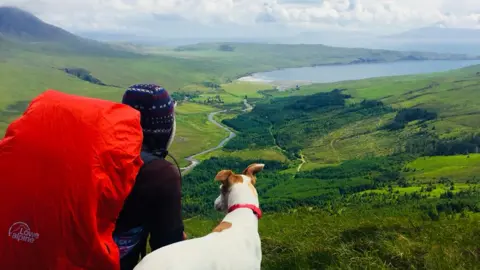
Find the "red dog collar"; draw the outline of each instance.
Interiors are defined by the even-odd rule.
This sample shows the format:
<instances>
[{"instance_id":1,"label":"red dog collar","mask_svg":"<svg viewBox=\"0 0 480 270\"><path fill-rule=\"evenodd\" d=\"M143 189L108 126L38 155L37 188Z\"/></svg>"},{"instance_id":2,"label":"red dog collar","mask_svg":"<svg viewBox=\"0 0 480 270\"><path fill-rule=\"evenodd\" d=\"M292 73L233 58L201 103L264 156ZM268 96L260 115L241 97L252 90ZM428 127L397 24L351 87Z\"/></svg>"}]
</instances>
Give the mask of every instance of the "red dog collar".
<instances>
[{"instance_id":1,"label":"red dog collar","mask_svg":"<svg viewBox=\"0 0 480 270\"><path fill-rule=\"evenodd\" d=\"M257 217L259 219L261 219L262 215L262 212L260 208L252 204L237 204L230 207L229 206L228 213L229 213L235 210L240 208L244 208L251 209Z\"/></svg>"}]
</instances>

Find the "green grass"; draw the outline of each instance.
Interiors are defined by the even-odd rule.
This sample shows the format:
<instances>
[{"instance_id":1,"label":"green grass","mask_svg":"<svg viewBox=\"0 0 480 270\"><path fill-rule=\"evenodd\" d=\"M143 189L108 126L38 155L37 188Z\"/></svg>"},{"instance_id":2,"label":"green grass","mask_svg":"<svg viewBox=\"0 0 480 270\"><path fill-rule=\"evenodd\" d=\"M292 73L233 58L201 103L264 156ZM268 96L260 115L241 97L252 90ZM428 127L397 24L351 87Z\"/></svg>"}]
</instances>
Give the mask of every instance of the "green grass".
<instances>
[{"instance_id":1,"label":"green grass","mask_svg":"<svg viewBox=\"0 0 480 270\"><path fill-rule=\"evenodd\" d=\"M54 54L50 52L43 54L31 51L13 50L3 51L0 67L1 71L0 77L0 134L4 132L11 121L21 115L30 101L43 91L51 88L64 92L110 100L119 102L126 88L134 83L151 82L158 83L166 87L168 91L174 92L186 86L205 81L223 80L223 74L227 69L231 77L244 71L237 72L235 66L230 63L211 63L198 60L186 60L165 56L107 57L78 56L71 54ZM177 138L171 151L185 164L184 158L218 144L228 134L207 121L207 113L213 111L212 107L195 104L179 106ZM119 87L103 86L88 83L57 69L66 67L74 67L85 68L104 83ZM241 106L242 99L224 91L222 97L229 103L235 103ZM239 87L235 86L231 89L239 91ZM248 87L247 92L252 90Z\"/></svg>"},{"instance_id":2,"label":"green grass","mask_svg":"<svg viewBox=\"0 0 480 270\"><path fill-rule=\"evenodd\" d=\"M234 45L236 49L233 53L216 51L219 44L202 45L187 48L183 51L172 51L164 50L161 55L138 56L128 55L104 57L63 53L55 53L50 50L42 51L41 47L36 51L32 49L23 49L7 42L1 56L0 69L5 71L0 74L0 110L4 110L21 102L27 102L46 89L51 88L70 93L119 101L125 88L134 83L155 82L164 86L171 92L195 89L200 89L203 93L198 102L219 94L227 105L240 106L245 94L250 98L259 98L263 96L256 91L271 88L267 85L238 82L220 85L225 89L219 93L212 93L207 89L198 86L201 82L210 81L221 83L250 72L322 63L349 61L359 58L374 55L384 57L388 62L406 54L402 53L368 50L343 49L320 46L299 46L239 44ZM189 124L185 115L179 118L179 136L188 139L177 143L174 149L183 156L197 149L197 145L190 146L186 141L197 144L203 142L200 138L215 134L217 130L214 126L207 124L200 128L200 119L192 119L197 125ZM118 86L114 87L97 86L80 80L57 69L66 67L83 68L106 84ZM3 133L9 123L23 111L18 109L17 113L0 114L0 132ZM206 132L207 136L200 135L198 139L194 139L194 132ZM207 147L221 136L214 136L211 141L205 141ZM466 123L473 122L468 119L462 119ZM211 134L207 132L211 127Z\"/></svg>"},{"instance_id":3,"label":"green grass","mask_svg":"<svg viewBox=\"0 0 480 270\"><path fill-rule=\"evenodd\" d=\"M251 66L253 62L262 70L269 70L277 68L292 67L299 67L323 64L332 64L349 63L360 58L368 58L386 62L399 60L411 56L415 56L424 57L430 59L440 59L444 58L451 59L457 57L453 55L442 55L433 53L398 52L383 50L379 50L348 48L338 48L321 45L297 45L275 44L223 43L204 43L206 44L189 45L179 47L173 50L157 50L158 54L185 58L190 59L201 59L211 61L220 60L225 62L229 61L233 62L238 66L246 67ZM224 51L220 50L220 46L225 44L229 45L234 51Z\"/></svg>"},{"instance_id":4,"label":"green grass","mask_svg":"<svg viewBox=\"0 0 480 270\"><path fill-rule=\"evenodd\" d=\"M228 93L235 96L239 97L243 99L244 96L247 96L247 98L262 98L263 96L262 94L258 93L258 91L271 89L274 87L271 85L262 83L250 82L242 82L236 81L234 82L229 84L225 84L221 87Z\"/></svg>"},{"instance_id":5,"label":"green grass","mask_svg":"<svg viewBox=\"0 0 480 270\"><path fill-rule=\"evenodd\" d=\"M203 103L209 99L217 100L216 99L218 95L224 103L214 103L213 105L217 106L228 105L235 105L240 106L243 102L246 95L248 99L256 99L263 98L262 94L257 92L261 90L271 89L273 87L267 84L250 82L243 82L236 81L226 84L221 84L219 89L215 89L207 88L201 85L190 85L186 87L182 88L182 90L187 91L199 91L203 93L198 96L192 100L199 103Z\"/></svg>"},{"instance_id":6,"label":"green grass","mask_svg":"<svg viewBox=\"0 0 480 270\"><path fill-rule=\"evenodd\" d=\"M428 185L419 185L407 187L392 187L392 193L397 194L404 194L421 193L422 195L426 195L430 198L439 198L443 194L447 192L457 193L463 191L468 190L472 188L476 188L480 187L480 185L476 184L472 184L454 183L454 188L452 191L450 185L438 184L433 184L434 188L430 191L426 191ZM383 189L376 189L360 192L357 194L371 194L369 193L378 194L388 194L389 192L388 187Z\"/></svg>"},{"instance_id":7,"label":"green grass","mask_svg":"<svg viewBox=\"0 0 480 270\"><path fill-rule=\"evenodd\" d=\"M396 209L368 210L353 209L344 211L340 216L312 208L302 208L290 212L282 213L267 213L259 223L263 254L262 269L399 269L478 269L479 259L477 254L479 237L478 224L480 220L480 215L474 215L469 218L443 219L439 221L422 221L415 213ZM220 221L198 218L185 221L187 233L192 237L202 236L210 232Z\"/></svg>"},{"instance_id":8,"label":"green grass","mask_svg":"<svg viewBox=\"0 0 480 270\"><path fill-rule=\"evenodd\" d=\"M394 136L390 136L386 131L380 131L377 129L385 124L393 118L394 112L380 117L376 117L355 122L344 127L336 130L317 140L314 140L303 152L311 163L334 164L346 160L364 157L368 155L387 155L393 153L397 140Z\"/></svg>"},{"instance_id":9,"label":"green grass","mask_svg":"<svg viewBox=\"0 0 480 270\"><path fill-rule=\"evenodd\" d=\"M208 159L212 157L230 157L242 159L246 160L253 159L263 159L279 161L284 162L288 162L288 158L286 157L276 149L257 149L255 150L249 150L229 151L219 150L215 151L199 156L198 159L203 160Z\"/></svg>"},{"instance_id":10,"label":"green grass","mask_svg":"<svg viewBox=\"0 0 480 270\"><path fill-rule=\"evenodd\" d=\"M456 156L447 156L425 157L421 157L410 163L406 167L410 169L409 173L404 173L409 177L414 177L420 181L429 181L435 179L439 179L443 177L454 179L457 181L466 181L476 177L480 177L480 154L470 154L468 158L466 155ZM415 170L414 172L410 171Z\"/></svg>"},{"instance_id":11,"label":"green grass","mask_svg":"<svg viewBox=\"0 0 480 270\"><path fill-rule=\"evenodd\" d=\"M205 113L205 114L213 112L218 111L218 109L210 106L190 102L186 102L178 105L175 109L176 113L179 114L186 114L184 115L193 114L200 114Z\"/></svg>"},{"instance_id":12,"label":"green grass","mask_svg":"<svg viewBox=\"0 0 480 270\"><path fill-rule=\"evenodd\" d=\"M88 96L120 102L125 88L108 87L95 85L78 79L52 67L38 66L34 64L28 65L24 63L14 61L10 62L0 62L0 69L4 70L0 74L0 97L0 133L4 133L9 123L21 114L32 99L42 92L50 88L65 92L84 96ZM188 164L183 159L188 156L218 144L228 134L211 123L207 119L207 114L215 109L209 106L187 103L178 106L177 136L171 151L180 160L182 165ZM122 68L116 65L115 70L105 69L113 75ZM138 80L131 79L131 83L142 82L140 74ZM92 67L101 62L100 60L91 61ZM100 77L107 83L113 83L109 81L107 77ZM65 58L60 60L68 62Z\"/></svg>"},{"instance_id":13,"label":"green grass","mask_svg":"<svg viewBox=\"0 0 480 270\"><path fill-rule=\"evenodd\" d=\"M297 91L275 92L274 97L308 96L317 93L328 92L334 89L345 89L344 93L352 95L352 99L349 103L357 103L365 99L378 100L397 109L404 108L417 107L437 112L439 116L436 120L427 123L429 129L434 128L440 138L452 138L479 131L480 127L480 99L478 99L478 88L480 84L480 67L478 65L457 70L430 74L389 77L303 86ZM310 162L322 164L357 158L367 155L389 155L405 142L405 138L419 131L417 126L411 125L401 132L387 132L378 130L378 127L383 125L395 117L395 112L378 117L354 122L341 128L314 139L311 144L304 145L304 153Z\"/></svg>"},{"instance_id":14,"label":"green grass","mask_svg":"<svg viewBox=\"0 0 480 270\"><path fill-rule=\"evenodd\" d=\"M202 94L198 97L193 99L193 101L199 102L201 103L208 99L208 98L215 99L218 94L224 102L224 104L233 104L239 105L243 102L243 98L241 97L235 96L231 94L227 93L207 93L209 92ZM219 104L222 105L224 105L223 104Z\"/></svg>"},{"instance_id":15,"label":"green grass","mask_svg":"<svg viewBox=\"0 0 480 270\"><path fill-rule=\"evenodd\" d=\"M198 153L206 149L217 146L229 134L224 130L219 128L209 121L208 120L208 113L216 111L216 109L208 106L191 103L184 103L177 106L176 112L177 122L178 126L175 139L169 152L179 159L180 166L185 166L189 163L183 159L189 156Z\"/></svg>"},{"instance_id":16,"label":"green grass","mask_svg":"<svg viewBox=\"0 0 480 270\"><path fill-rule=\"evenodd\" d=\"M187 233L194 237L209 233L219 220L210 218L212 197L217 196L218 186L211 181L218 169L228 167L239 171L252 162L263 162L267 164L257 186L266 215L259 223L264 254L263 269L473 269L478 266L479 218L477 211L478 197L461 194L477 184L467 184L478 172L479 155L471 155L469 161L464 157L436 157L413 160L387 156L401 149L410 135L434 127L439 136L450 137L470 131L477 131L480 123L476 114L480 107L477 89L480 82L479 66L456 71L429 75L383 78L331 84L305 86L299 91L277 92L275 96L309 95L321 92L329 92L334 88L345 88L352 98L332 109L323 99L330 96L309 96L304 99L267 100L257 91L268 89L269 85L236 82L228 84L232 79L253 72L281 68L333 63L348 63L361 57L387 61L398 60L413 54L361 49L342 49L316 45L296 45L234 44L234 52L218 52L218 44L203 44L184 47L179 50L156 50L157 55L105 57L25 50L1 42L0 56L0 131L4 131L9 122L22 113L28 101L49 87L71 93L119 101L125 88L134 83L155 82L165 86L170 92L200 90L202 94L197 101L220 95L226 104L210 106L186 101L177 107L177 134L171 152L185 166L185 157L215 146L229 134L210 122L206 116L211 112L225 108L240 108L245 94L250 99L257 99L255 111L246 115L247 121L236 121L237 132L247 140L235 142L234 147L213 152L201 157L205 161L184 178L184 213L201 215L185 221ZM394 108L419 107L436 111L440 117L423 127L413 121L402 131L378 130L395 117L396 113L383 107L357 105L365 98L384 102ZM449 188L436 182L428 198L410 198L433 180L448 176L455 184L453 199L440 199ZM57 69L66 67L84 68L101 81L114 86L97 86L68 75ZM232 123L240 111L216 115L215 119ZM429 212L421 207L437 207L439 218L425 216ZM214 90L201 86L205 81L220 84L221 89ZM307 162L297 174L299 160L295 154L305 156ZM448 212L449 203L462 206L461 212ZM385 190L389 184L404 197L392 195ZM403 162L416 171L401 172ZM435 58L444 56L428 54L415 54ZM299 208L299 206L313 206L321 208ZM365 190L379 194L371 196Z\"/></svg>"}]
</instances>

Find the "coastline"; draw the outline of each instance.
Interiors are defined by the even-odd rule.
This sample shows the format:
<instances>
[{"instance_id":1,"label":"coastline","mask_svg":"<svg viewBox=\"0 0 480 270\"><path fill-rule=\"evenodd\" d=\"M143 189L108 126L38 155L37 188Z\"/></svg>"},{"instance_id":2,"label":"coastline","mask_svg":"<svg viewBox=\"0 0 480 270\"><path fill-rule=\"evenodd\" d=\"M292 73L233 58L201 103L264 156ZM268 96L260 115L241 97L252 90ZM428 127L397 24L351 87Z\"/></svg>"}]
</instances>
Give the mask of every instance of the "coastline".
<instances>
[{"instance_id":1,"label":"coastline","mask_svg":"<svg viewBox=\"0 0 480 270\"><path fill-rule=\"evenodd\" d=\"M445 59L406 59L386 60L364 61L360 61L356 60L348 62L339 62L325 63L306 65L296 65L280 67L273 67L269 69L260 70L243 73L233 77L232 81L240 80L243 78L253 77L253 75L260 73L264 73L283 70L302 68L316 67L333 66L347 66L367 64L383 64L387 63L408 62L414 62L437 61L480 61L480 56L476 56L474 57L467 57L463 59L451 59L447 58ZM261 80L257 82L262 82Z\"/></svg>"},{"instance_id":2,"label":"coastline","mask_svg":"<svg viewBox=\"0 0 480 270\"><path fill-rule=\"evenodd\" d=\"M398 63L417 63L437 61L449 62L462 61L466 62L468 61L477 62L467 66L451 68L452 70L465 68L471 66L480 64L480 59L469 58L471 59L439 59L405 60L376 62L366 62L344 63L324 64L308 66L294 67L271 69L273 70L250 73L248 75L235 79L238 81L256 83L265 83L274 85L278 91L282 91L297 86L326 83L334 83L343 81L347 81L369 79L380 77L385 77L406 76L418 74L425 74L439 72L443 72L443 70L436 71L420 72L401 74L370 76L363 78L356 78L323 82L318 82L307 80L277 80L263 77L262 75L268 73L278 71L293 70L306 68L329 67L347 66L370 65L395 64Z\"/></svg>"}]
</instances>

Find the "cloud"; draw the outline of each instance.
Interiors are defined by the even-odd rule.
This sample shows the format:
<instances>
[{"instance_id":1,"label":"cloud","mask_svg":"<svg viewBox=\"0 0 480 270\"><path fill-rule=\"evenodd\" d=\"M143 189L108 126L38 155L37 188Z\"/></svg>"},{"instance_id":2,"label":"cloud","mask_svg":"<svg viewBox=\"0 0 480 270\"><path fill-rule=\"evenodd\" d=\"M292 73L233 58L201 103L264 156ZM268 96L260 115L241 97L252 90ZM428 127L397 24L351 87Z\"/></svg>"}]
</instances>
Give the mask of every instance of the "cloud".
<instances>
[{"instance_id":1,"label":"cloud","mask_svg":"<svg viewBox=\"0 0 480 270\"><path fill-rule=\"evenodd\" d=\"M307 29L338 28L366 30L376 32L396 31L440 23L454 27L480 27L480 7L479 0L261 0L98 0L0 0L0 5L16 5L33 13L46 21L74 31L96 30L101 31L126 31L148 33L158 32L158 28L167 23L173 28L175 23L184 25L188 22L192 26L215 27L219 25L234 25L249 28L264 25L295 28L301 31Z\"/></svg>"}]
</instances>

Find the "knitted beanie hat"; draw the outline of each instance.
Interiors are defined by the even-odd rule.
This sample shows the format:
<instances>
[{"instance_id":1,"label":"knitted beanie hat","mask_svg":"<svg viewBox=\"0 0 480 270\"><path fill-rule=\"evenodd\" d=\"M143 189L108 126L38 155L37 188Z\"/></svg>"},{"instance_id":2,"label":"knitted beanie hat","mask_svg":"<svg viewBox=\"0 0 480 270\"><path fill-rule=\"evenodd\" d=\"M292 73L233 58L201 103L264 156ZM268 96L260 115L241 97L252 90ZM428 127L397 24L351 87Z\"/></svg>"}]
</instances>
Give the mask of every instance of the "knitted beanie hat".
<instances>
[{"instance_id":1,"label":"knitted beanie hat","mask_svg":"<svg viewBox=\"0 0 480 270\"><path fill-rule=\"evenodd\" d=\"M136 84L129 87L124 94L122 101L123 104L126 104L141 112L141 124L145 138L154 136L159 139L163 139L163 141L157 142L158 146L166 149L170 144L175 131L175 123L174 112L175 102L164 88L158 85L152 84Z\"/></svg>"}]
</instances>

